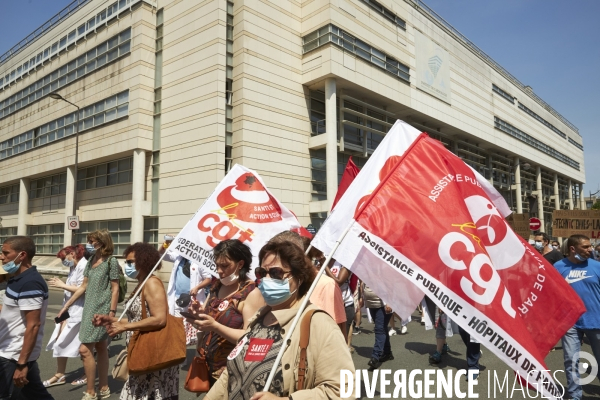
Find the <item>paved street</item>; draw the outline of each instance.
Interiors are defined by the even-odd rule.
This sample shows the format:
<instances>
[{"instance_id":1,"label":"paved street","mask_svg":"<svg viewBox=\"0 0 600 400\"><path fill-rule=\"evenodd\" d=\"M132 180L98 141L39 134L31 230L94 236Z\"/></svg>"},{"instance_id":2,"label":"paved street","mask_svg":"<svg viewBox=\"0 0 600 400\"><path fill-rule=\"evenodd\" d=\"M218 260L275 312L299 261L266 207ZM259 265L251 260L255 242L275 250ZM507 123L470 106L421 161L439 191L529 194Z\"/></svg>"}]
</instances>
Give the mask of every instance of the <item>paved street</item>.
<instances>
[{"instance_id":1,"label":"paved street","mask_svg":"<svg viewBox=\"0 0 600 400\"><path fill-rule=\"evenodd\" d=\"M414 369L424 370L430 368L456 371L466 367L464 346L458 334L448 339L450 353L444 357L441 363L430 367L428 360L429 354L435 351L435 335L433 330L427 332L417 320L408 324L408 334L390 337L395 359L383 364L382 369L392 369L392 375L388 377L392 382L388 387L388 393L392 394L394 387L392 377L395 370L405 369L409 372ZM508 398L525 399L522 391L516 391L507 394L507 387L501 392L496 386L496 397L491 384L488 392L488 372L493 379L494 371L502 382L507 369L504 363L484 348L481 363L483 369L475 391L483 399L491 398L504 399ZM363 322L363 333L353 337L353 345L356 350L353 356L356 369L366 369L374 340L373 327L364 317ZM50 392L56 399L67 400L81 398L84 387L76 387L69 384L72 380L84 374L79 359L70 359L67 366L68 384L50 388ZM50 303L44 335L44 347L48 341L53 329L53 319L60 308L62 291L50 290ZM39 362L42 379L47 379L55 372L56 364L50 352L43 352ZM563 369L562 358L562 350L559 346L556 351L551 352L545 361L551 370ZM600 386L597 379L593 384L584 386L585 399L600 399ZM125 345L125 340L121 339L112 343L110 347L111 367L114 363L115 358ZM181 370L181 386L180 399L196 399L195 395L187 392L182 388L188 368L184 366ZM124 383L109 379L109 385L113 394L110 398L117 398ZM511 391L514 383L514 375L508 371L509 385ZM565 385L565 374L559 371L556 375L561 383ZM377 382L374 398L380 398L379 382ZM462 378L461 389L466 392L467 387L466 382ZM590 345L585 344L583 349L591 353ZM193 357L194 349L189 348L188 357ZM363 387L362 398L368 398ZM437 391L435 385L431 392Z\"/></svg>"}]
</instances>

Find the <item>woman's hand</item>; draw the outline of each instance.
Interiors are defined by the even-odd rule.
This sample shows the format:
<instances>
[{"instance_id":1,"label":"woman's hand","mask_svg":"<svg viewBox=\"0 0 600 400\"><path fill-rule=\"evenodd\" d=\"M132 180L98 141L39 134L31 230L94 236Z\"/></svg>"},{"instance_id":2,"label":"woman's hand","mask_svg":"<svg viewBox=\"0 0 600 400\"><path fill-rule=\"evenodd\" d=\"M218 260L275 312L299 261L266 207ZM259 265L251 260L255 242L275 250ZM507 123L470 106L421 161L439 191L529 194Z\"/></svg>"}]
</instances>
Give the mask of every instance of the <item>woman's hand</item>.
<instances>
[{"instance_id":1,"label":"woman's hand","mask_svg":"<svg viewBox=\"0 0 600 400\"><path fill-rule=\"evenodd\" d=\"M287 397L279 397L269 392L257 392L252 396L250 400L274 400L281 399L285 400L289 398Z\"/></svg>"},{"instance_id":2,"label":"woman's hand","mask_svg":"<svg viewBox=\"0 0 600 400\"><path fill-rule=\"evenodd\" d=\"M190 290L190 294L192 297L196 297L199 291L199 289L197 285L196 287L195 287Z\"/></svg>"},{"instance_id":3,"label":"woman's hand","mask_svg":"<svg viewBox=\"0 0 600 400\"><path fill-rule=\"evenodd\" d=\"M220 324L216 322L214 318L207 314L199 314L196 319L185 319L197 329L201 331L206 332L215 331Z\"/></svg>"},{"instance_id":4,"label":"woman's hand","mask_svg":"<svg viewBox=\"0 0 600 400\"><path fill-rule=\"evenodd\" d=\"M115 318L108 315L99 314L95 314L92 320L92 322L95 327L104 326L108 328L108 326L114 322Z\"/></svg>"},{"instance_id":5,"label":"woman's hand","mask_svg":"<svg viewBox=\"0 0 600 400\"><path fill-rule=\"evenodd\" d=\"M125 324L121 322L117 321L115 321L106 327L106 329L110 337L114 337L116 335L126 331Z\"/></svg>"},{"instance_id":6,"label":"woman's hand","mask_svg":"<svg viewBox=\"0 0 600 400\"><path fill-rule=\"evenodd\" d=\"M61 316L62 314L68 310L68 306L67 308L66 306L62 308L57 315L57 318Z\"/></svg>"},{"instance_id":7,"label":"woman's hand","mask_svg":"<svg viewBox=\"0 0 600 400\"><path fill-rule=\"evenodd\" d=\"M65 289L64 288L66 285L63 281L56 277L52 277L48 282L49 285L53 287L61 288Z\"/></svg>"},{"instance_id":8,"label":"woman's hand","mask_svg":"<svg viewBox=\"0 0 600 400\"><path fill-rule=\"evenodd\" d=\"M385 313L387 314L391 314L392 312L392 308L390 307L386 304L385 307Z\"/></svg>"}]
</instances>

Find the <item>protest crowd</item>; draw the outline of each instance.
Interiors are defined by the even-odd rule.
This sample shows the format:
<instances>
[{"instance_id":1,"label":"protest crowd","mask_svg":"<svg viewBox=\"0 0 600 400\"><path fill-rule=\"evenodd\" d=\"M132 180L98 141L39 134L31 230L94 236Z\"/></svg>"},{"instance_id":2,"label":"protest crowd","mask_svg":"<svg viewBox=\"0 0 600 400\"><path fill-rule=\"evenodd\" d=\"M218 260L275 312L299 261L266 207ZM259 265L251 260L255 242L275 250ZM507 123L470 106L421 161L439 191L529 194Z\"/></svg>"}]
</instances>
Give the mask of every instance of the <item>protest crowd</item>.
<instances>
[{"instance_id":1,"label":"protest crowd","mask_svg":"<svg viewBox=\"0 0 600 400\"><path fill-rule=\"evenodd\" d=\"M229 237L207 246L202 231L195 240L187 232L203 225L194 222L175 235L167 235L159 248L147 243L133 243L121 254L115 254L110 232L102 229L87 234L87 243L62 248L56 255L70 271L65 282L55 277L47 282L32 264L37 249L29 236L11 236L2 243L0 289L4 289L0 314L0 399L52 399L52 387L72 382L85 387L82 400L110 398L109 378L123 381L120 399L178 399L182 390L206 394L205 399L333 399L341 397L340 370L354 371L352 338L361 332L362 312L374 322L374 342L368 366L373 371L394 358L389 336L405 333L412 314L418 309L424 328L434 330L426 339L437 345L429 363L438 364L449 351L446 337L459 333L466 350L465 369L473 371L466 379L478 379L482 343L510 356L496 337L515 337L514 343L543 357L558 340L562 341L568 387L566 397L581 400L582 393L575 356L585 335L590 342L595 358L600 361L600 248L593 248L589 237L574 234L560 245L543 232L536 232L531 244L516 238L517 258L505 255L497 262L492 238L481 236L479 245L488 249L472 258L468 269L462 253L476 252L463 227L435 242L459 241L467 251L440 253L440 261L426 272L415 269L429 262L427 258L403 257L404 246L381 226L377 230L362 216L395 207L390 201L379 207L377 196L383 186L394 184L394 166L388 166L389 174L368 199L351 186L339 205L351 196L361 199L351 204L358 230L346 229L354 242L329 247L321 243L339 238L323 228L314 239L278 201L269 211L278 210L278 222L292 221L286 229L254 229L252 242ZM519 289L500 285L510 268L529 256L522 269L533 268L532 279L547 292L560 289L577 295L561 299L560 321L547 336L529 342L496 323L495 314L504 312L513 318L535 318L535 303L515 298ZM54 330L46 349L56 358L56 373L40 372L36 361L41 355L44 328ZM64 290L62 307L52 327L46 326L49 286ZM486 262L496 270L488 280L472 275L468 283L484 288L484 295L464 284L466 274L456 279L439 268L471 274ZM127 346L114 365L109 365L108 350L110 339L124 334ZM211 252L186 258L180 244L190 242ZM166 260L174 264L167 287L155 274ZM401 278L387 280L368 270L393 267ZM465 197L473 227L480 221L473 197ZM84 376L66 377L79 359L83 362ZM234 177L235 184L248 181L248 169ZM187 380L179 382L180 366L189 365ZM196 346L195 359L186 360L186 347ZM127 291L126 278L138 283L133 291ZM119 302L126 308L123 319L116 313ZM549 318L555 314L551 304L542 312ZM492 295L484 298L492 282L497 283ZM474 189L482 199L485 190L473 183ZM498 229L498 222L488 222L488 228ZM472 265L483 257L487 260L477 267ZM236 216L243 222L243 209ZM529 355L532 365L539 359ZM117 257L125 259L123 269ZM527 285L525 280L511 285Z\"/></svg>"}]
</instances>

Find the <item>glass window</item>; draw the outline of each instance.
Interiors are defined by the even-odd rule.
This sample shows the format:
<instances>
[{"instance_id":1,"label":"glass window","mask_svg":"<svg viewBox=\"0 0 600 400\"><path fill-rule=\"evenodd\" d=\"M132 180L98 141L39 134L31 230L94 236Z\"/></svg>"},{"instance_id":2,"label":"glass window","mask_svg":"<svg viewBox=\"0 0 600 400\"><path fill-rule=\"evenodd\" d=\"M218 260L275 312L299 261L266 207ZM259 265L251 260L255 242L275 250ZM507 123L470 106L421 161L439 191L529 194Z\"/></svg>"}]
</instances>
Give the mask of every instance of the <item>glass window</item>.
<instances>
[{"instance_id":1,"label":"glass window","mask_svg":"<svg viewBox=\"0 0 600 400\"><path fill-rule=\"evenodd\" d=\"M54 224L52 225L48 225L28 226L27 235L31 237L36 246L36 254L43 254L54 255L63 248L64 234L64 224Z\"/></svg>"}]
</instances>

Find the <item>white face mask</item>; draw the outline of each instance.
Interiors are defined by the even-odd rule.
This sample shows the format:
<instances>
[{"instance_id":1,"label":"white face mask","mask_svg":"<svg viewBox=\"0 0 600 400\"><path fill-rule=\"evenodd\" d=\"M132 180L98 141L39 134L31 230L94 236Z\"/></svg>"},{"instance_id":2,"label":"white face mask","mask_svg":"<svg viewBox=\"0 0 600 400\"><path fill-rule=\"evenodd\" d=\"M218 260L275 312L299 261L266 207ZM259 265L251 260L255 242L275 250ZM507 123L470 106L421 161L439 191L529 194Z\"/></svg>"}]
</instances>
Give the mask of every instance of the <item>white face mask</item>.
<instances>
[{"instance_id":1,"label":"white face mask","mask_svg":"<svg viewBox=\"0 0 600 400\"><path fill-rule=\"evenodd\" d=\"M235 273L235 272L230 275L224 278L221 278L220 281L224 286L229 286L236 282L240 276Z\"/></svg>"}]
</instances>

